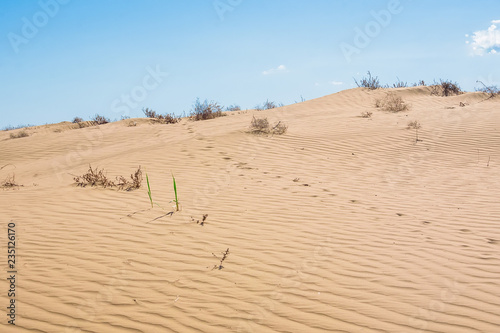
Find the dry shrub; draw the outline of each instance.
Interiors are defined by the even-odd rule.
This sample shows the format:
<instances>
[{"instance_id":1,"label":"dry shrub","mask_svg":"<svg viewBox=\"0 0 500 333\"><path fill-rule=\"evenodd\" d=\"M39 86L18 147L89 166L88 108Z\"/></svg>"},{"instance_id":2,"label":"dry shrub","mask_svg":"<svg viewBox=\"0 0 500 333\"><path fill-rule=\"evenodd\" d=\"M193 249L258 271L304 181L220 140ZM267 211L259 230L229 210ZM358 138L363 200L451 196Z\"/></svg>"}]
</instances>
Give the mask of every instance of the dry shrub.
<instances>
[{"instance_id":1,"label":"dry shrub","mask_svg":"<svg viewBox=\"0 0 500 333\"><path fill-rule=\"evenodd\" d=\"M435 95L444 97L458 95L462 94L463 92L458 84L459 83L453 82L450 80L444 80L440 79L440 82L434 82L434 85L431 86L431 95Z\"/></svg>"},{"instance_id":2,"label":"dry shrub","mask_svg":"<svg viewBox=\"0 0 500 333\"><path fill-rule=\"evenodd\" d=\"M10 188L11 189L21 187L24 185L17 184L15 180L15 174L12 175L7 177L0 185L1 188L6 189Z\"/></svg>"},{"instance_id":3,"label":"dry shrub","mask_svg":"<svg viewBox=\"0 0 500 333\"><path fill-rule=\"evenodd\" d=\"M226 116L222 112L222 107L217 102L205 100L204 102L200 102L199 97L193 106L193 108L190 115L190 119L195 121L213 119L219 117Z\"/></svg>"},{"instance_id":4,"label":"dry shrub","mask_svg":"<svg viewBox=\"0 0 500 333\"><path fill-rule=\"evenodd\" d=\"M89 185L91 186L107 188L108 187L118 187L118 189L123 190L129 191L135 189L140 188L142 180L142 172L140 166L137 171L130 175L131 181L127 180L125 177L121 176L116 177L117 182L116 183L110 180L105 173L103 169L99 170L98 168L93 169L89 164L89 169L86 173L81 176L74 176L74 180L77 186L85 187Z\"/></svg>"},{"instance_id":5,"label":"dry shrub","mask_svg":"<svg viewBox=\"0 0 500 333\"><path fill-rule=\"evenodd\" d=\"M286 133L288 126L283 123L280 120L271 130L271 134L281 135Z\"/></svg>"},{"instance_id":6,"label":"dry shrub","mask_svg":"<svg viewBox=\"0 0 500 333\"><path fill-rule=\"evenodd\" d=\"M143 108L143 112L147 118L157 118L158 114L154 110L147 108Z\"/></svg>"},{"instance_id":7,"label":"dry shrub","mask_svg":"<svg viewBox=\"0 0 500 333\"><path fill-rule=\"evenodd\" d=\"M260 134L269 133L269 123L267 119L268 118L256 118L254 116L251 122L250 131L255 134Z\"/></svg>"},{"instance_id":8,"label":"dry shrub","mask_svg":"<svg viewBox=\"0 0 500 333\"><path fill-rule=\"evenodd\" d=\"M405 111L409 109L409 105L404 102L402 98L393 93L387 93L386 97L382 100L378 99L375 102L375 107L380 108L381 108L386 111L394 112L398 112Z\"/></svg>"},{"instance_id":9,"label":"dry shrub","mask_svg":"<svg viewBox=\"0 0 500 333\"><path fill-rule=\"evenodd\" d=\"M276 103L272 101L267 100L261 105L256 105L254 109L259 111L272 109L284 106L284 104L282 103L276 104Z\"/></svg>"},{"instance_id":10,"label":"dry shrub","mask_svg":"<svg viewBox=\"0 0 500 333\"><path fill-rule=\"evenodd\" d=\"M280 135L286 133L288 126L283 123L279 121L273 126L271 126L266 118L257 118L253 117L250 127L250 133L257 134L270 134L275 135L273 134Z\"/></svg>"},{"instance_id":11,"label":"dry shrub","mask_svg":"<svg viewBox=\"0 0 500 333\"><path fill-rule=\"evenodd\" d=\"M84 121L83 119L79 117L75 117L72 122L73 123L80 123Z\"/></svg>"},{"instance_id":12,"label":"dry shrub","mask_svg":"<svg viewBox=\"0 0 500 333\"><path fill-rule=\"evenodd\" d=\"M150 118L155 120L160 123L165 124L174 124L180 121L180 118L175 116L174 114L166 114L164 115L157 113L153 110L148 108L144 108L143 111L147 118Z\"/></svg>"},{"instance_id":13,"label":"dry shrub","mask_svg":"<svg viewBox=\"0 0 500 333\"><path fill-rule=\"evenodd\" d=\"M354 80L357 86L360 87L367 88L371 90L374 90L382 87L380 84L378 77L373 77L370 72L371 71L367 71L368 77L364 77L358 82L355 78Z\"/></svg>"},{"instance_id":14,"label":"dry shrub","mask_svg":"<svg viewBox=\"0 0 500 333\"><path fill-rule=\"evenodd\" d=\"M477 83L480 83L484 86L481 88L476 88L476 91L482 92L487 94L489 95L488 99L490 99L500 95L500 91L498 87L493 85L489 86L486 86L483 82L478 80Z\"/></svg>"},{"instance_id":15,"label":"dry shrub","mask_svg":"<svg viewBox=\"0 0 500 333\"><path fill-rule=\"evenodd\" d=\"M180 119L173 114L166 114L164 115L159 115L158 118L157 118L160 123L167 124L172 124L176 123L180 121Z\"/></svg>"},{"instance_id":16,"label":"dry shrub","mask_svg":"<svg viewBox=\"0 0 500 333\"><path fill-rule=\"evenodd\" d=\"M27 137L30 135L24 130L21 131L15 134L14 133L10 133L10 138L13 139L25 137Z\"/></svg>"},{"instance_id":17,"label":"dry shrub","mask_svg":"<svg viewBox=\"0 0 500 333\"><path fill-rule=\"evenodd\" d=\"M416 120L408 122L407 127L407 129L413 129L417 130L421 128L421 124L417 121Z\"/></svg>"},{"instance_id":18,"label":"dry shrub","mask_svg":"<svg viewBox=\"0 0 500 333\"><path fill-rule=\"evenodd\" d=\"M134 172L134 173L130 175L131 181L127 180L125 177L121 176L117 177L117 179L118 183L116 184L120 190L123 190L130 191L134 189L137 189L141 187L142 179L142 172L140 166L139 166L138 170Z\"/></svg>"},{"instance_id":19,"label":"dry shrub","mask_svg":"<svg viewBox=\"0 0 500 333\"><path fill-rule=\"evenodd\" d=\"M370 111L365 111L361 113L361 117L364 118L371 118L371 117L373 113Z\"/></svg>"},{"instance_id":20,"label":"dry shrub","mask_svg":"<svg viewBox=\"0 0 500 333\"><path fill-rule=\"evenodd\" d=\"M94 125L100 125L109 123L110 121L109 119L104 117L105 116L101 116L97 114L90 120L92 121Z\"/></svg>"},{"instance_id":21,"label":"dry shrub","mask_svg":"<svg viewBox=\"0 0 500 333\"><path fill-rule=\"evenodd\" d=\"M241 109L242 108L238 105L231 105L227 107L226 110L227 111L240 111Z\"/></svg>"},{"instance_id":22,"label":"dry shrub","mask_svg":"<svg viewBox=\"0 0 500 333\"><path fill-rule=\"evenodd\" d=\"M397 80L399 80L391 86L394 88L403 88L408 87L408 83L406 82L401 81L397 76Z\"/></svg>"},{"instance_id":23,"label":"dry shrub","mask_svg":"<svg viewBox=\"0 0 500 333\"><path fill-rule=\"evenodd\" d=\"M412 85L413 87L422 86L426 86L426 84L424 80L421 80L417 82Z\"/></svg>"}]
</instances>

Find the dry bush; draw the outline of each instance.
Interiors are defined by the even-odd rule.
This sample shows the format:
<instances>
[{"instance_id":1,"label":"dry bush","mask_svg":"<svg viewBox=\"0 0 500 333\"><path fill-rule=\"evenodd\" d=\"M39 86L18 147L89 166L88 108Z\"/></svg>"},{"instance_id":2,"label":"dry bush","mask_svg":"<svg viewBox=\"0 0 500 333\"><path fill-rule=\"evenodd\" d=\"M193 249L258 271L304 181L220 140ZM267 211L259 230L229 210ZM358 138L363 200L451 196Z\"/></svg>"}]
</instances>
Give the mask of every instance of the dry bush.
<instances>
[{"instance_id":1,"label":"dry bush","mask_svg":"<svg viewBox=\"0 0 500 333\"><path fill-rule=\"evenodd\" d=\"M268 118L257 118L253 117L250 127L250 131L255 134L262 134L266 133L266 135L269 131L269 123L267 119Z\"/></svg>"},{"instance_id":2,"label":"dry bush","mask_svg":"<svg viewBox=\"0 0 500 333\"><path fill-rule=\"evenodd\" d=\"M397 76L397 80L399 80L395 83L394 83L392 87L395 88L401 88L408 87L408 83L406 82L401 81Z\"/></svg>"},{"instance_id":3,"label":"dry bush","mask_svg":"<svg viewBox=\"0 0 500 333\"><path fill-rule=\"evenodd\" d=\"M157 115L156 111L152 110L153 109L146 108L144 109L143 107L143 112L147 118L157 118L158 115Z\"/></svg>"},{"instance_id":4,"label":"dry bush","mask_svg":"<svg viewBox=\"0 0 500 333\"><path fill-rule=\"evenodd\" d=\"M272 109L284 106L284 104L282 103L276 104L276 103L272 101L267 100L261 105L256 105L254 109L259 111Z\"/></svg>"},{"instance_id":5,"label":"dry bush","mask_svg":"<svg viewBox=\"0 0 500 333\"><path fill-rule=\"evenodd\" d=\"M413 83L413 87L422 86L426 86L426 84L424 80L421 80L415 83Z\"/></svg>"},{"instance_id":6,"label":"dry bush","mask_svg":"<svg viewBox=\"0 0 500 333\"><path fill-rule=\"evenodd\" d=\"M205 100L206 101L202 102L198 98L193 106L193 108L190 115L190 119L195 121L213 119L219 117L226 116L222 112L222 107L217 102Z\"/></svg>"},{"instance_id":7,"label":"dry bush","mask_svg":"<svg viewBox=\"0 0 500 333\"><path fill-rule=\"evenodd\" d=\"M180 121L180 119L173 114L166 114L164 115L157 113L153 110L148 108L144 108L143 111L147 118L155 119L157 121L163 124L172 124L176 123Z\"/></svg>"},{"instance_id":8,"label":"dry bush","mask_svg":"<svg viewBox=\"0 0 500 333\"><path fill-rule=\"evenodd\" d=\"M368 73L367 71L368 77L364 77L358 82L355 78L354 80L357 86L360 87L367 88L371 90L374 90L382 87L380 84L378 77L372 77L372 76L369 70Z\"/></svg>"},{"instance_id":9,"label":"dry bush","mask_svg":"<svg viewBox=\"0 0 500 333\"><path fill-rule=\"evenodd\" d=\"M105 188L116 186L112 181L108 179L103 169L99 170L98 168L94 169L89 164L89 169L86 173L81 176L75 176L74 179L78 186L85 187L88 185L93 186L101 186Z\"/></svg>"},{"instance_id":10,"label":"dry bush","mask_svg":"<svg viewBox=\"0 0 500 333\"><path fill-rule=\"evenodd\" d=\"M174 124L180 121L180 118L177 117L173 114L166 114L164 115L158 115L158 118L157 118L160 123L167 124Z\"/></svg>"},{"instance_id":11,"label":"dry bush","mask_svg":"<svg viewBox=\"0 0 500 333\"><path fill-rule=\"evenodd\" d=\"M27 137L30 135L25 131L27 130L23 130L15 134L14 133L10 133L10 138L13 139L25 137Z\"/></svg>"},{"instance_id":12,"label":"dry bush","mask_svg":"<svg viewBox=\"0 0 500 333\"><path fill-rule=\"evenodd\" d=\"M142 180L142 172L140 168L134 173L130 175L131 181L127 180L125 177L121 176L116 177L117 183L110 180L105 173L103 169L99 170L98 168L93 169L89 164L89 169L86 173L81 176L74 176L74 180L77 186L85 187L89 185L91 186L107 188L108 187L117 187L121 190L123 189L129 191L138 188L140 188Z\"/></svg>"},{"instance_id":13,"label":"dry bush","mask_svg":"<svg viewBox=\"0 0 500 333\"><path fill-rule=\"evenodd\" d=\"M415 120L413 121L408 122L407 127L407 129L414 129L415 131L415 142L417 143L424 140L420 140L418 134L418 130L421 129L422 126L421 125L418 121Z\"/></svg>"},{"instance_id":14,"label":"dry bush","mask_svg":"<svg viewBox=\"0 0 500 333\"><path fill-rule=\"evenodd\" d=\"M141 111L149 118L154 119L158 122L162 124L174 124L180 121L180 118L175 116L174 114L160 114L155 111L151 109L146 108Z\"/></svg>"},{"instance_id":15,"label":"dry bush","mask_svg":"<svg viewBox=\"0 0 500 333\"><path fill-rule=\"evenodd\" d=\"M110 121L109 119L104 117L105 116L101 116L97 114L90 120L92 121L94 125L100 125L109 123Z\"/></svg>"},{"instance_id":16,"label":"dry bush","mask_svg":"<svg viewBox=\"0 0 500 333\"><path fill-rule=\"evenodd\" d=\"M483 82L478 80L477 83L480 83L484 86L481 88L476 88L476 91L482 92L487 94L489 95L488 99L490 99L500 95L500 91L498 87L496 86L490 85L492 86L486 86Z\"/></svg>"},{"instance_id":17,"label":"dry bush","mask_svg":"<svg viewBox=\"0 0 500 333\"><path fill-rule=\"evenodd\" d=\"M134 172L134 173L130 175L131 181L127 180L125 177L121 176L117 177L117 179L118 183L116 184L120 190L124 190L129 191L140 188L141 187L142 179L142 172L140 166L139 166L138 170Z\"/></svg>"},{"instance_id":18,"label":"dry bush","mask_svg":"<svg viewBox=\"0 0 500 333\"><path fill-rule=\"evenodd\" d=\"M15 180L15 176L14 174L12 175L7 177L0 185L1 188L6 189L10 188L11 189L21 187L23 187L23 185L17 184Z\"/></svg>"},{"instance_id":19,"label":"dry bush","mask_svg":"<svg viewBox=\"0 0 500 333\"><path fill-rule=\"evenodd\" d=\"M275 135L273 134L280 135L286 133L288 127L283 122L279 121L273 126L271 126L266 118L257 118L253 117L250 127L250 133L257 134L270 134Z\"/></svg>"},{"instance_id":20,"label":"dry bush","mask_svg":"<svg viewBox=\"0 0 500 333\"><path fill-rule=\"evenodd\" d=\"M75 117L72 121L72 123L80 123L84 121L83 119L79 117Z\"/></svg>"},{"instance_id":21,"label":"dry bush","mask_svg":"<svg viewBox=\"0 0 500 333\"><path fill-rule=\"evenodd\" d=\"M379 99L375 100L375 107L380 108L381 108L386 111L394 112L398 112L405 111L409 109L409 105L405 103L403 99L395 94L393 93L387 93L386 97L382 100Z\"/></svg>"},{"instance_id":22,"label":"dry bush","mask_svg":"<svg viewBox=\"0 0 500 333\"><path fill-rule=\"evenodd\" d=\"M361 113L361 117L364 118L371 118L371 117L373 113L370 111L365 111Z\"/></svg>"},{"instance_id":23,"label":"dry bush","mask_svg":"<svg viewBox=\"0 0 500 333\"><path fill-rule=\"evenodd\" d=\"M450 80L444 80L440 79L440 82L434 82L434 85L431 86L431 95L435 95L444 97L458 95L462 94L463 92L458 84L459 83L453 82Z\"/></svg>"},{"instance_id":24,"label":"dry bush","mask_svg":"<svg viewBox=\"0 0 500 333\"><path fill-rule=\"evenodd\" d=\"M280 121L278 121L278 123L273 127L271 129L270 133L274 135L274 134L279 135L285 134L288 128L288 126Z\"/></svg>"},{"instance_id":25,"label":"dry bush","mask_svg":"<svg viewBox=\"0 0 500 333\"><path fill-rule=\"evenodd\" d=\"M417 121L416 120L408 122L407 127L407 129L416 129L416 130L421 128L421 124Z\"/></svg>"},{"instance_id":26,"label":"dry bush","mask_svg":"<svg viewBox=\"0 0 500 333\"><path fill-rule=\"evenodd\" d=\"M241 107L238 105L231 105L227 107L226 106L226 111L241 111Z\"/></svg>"}]
</instances>

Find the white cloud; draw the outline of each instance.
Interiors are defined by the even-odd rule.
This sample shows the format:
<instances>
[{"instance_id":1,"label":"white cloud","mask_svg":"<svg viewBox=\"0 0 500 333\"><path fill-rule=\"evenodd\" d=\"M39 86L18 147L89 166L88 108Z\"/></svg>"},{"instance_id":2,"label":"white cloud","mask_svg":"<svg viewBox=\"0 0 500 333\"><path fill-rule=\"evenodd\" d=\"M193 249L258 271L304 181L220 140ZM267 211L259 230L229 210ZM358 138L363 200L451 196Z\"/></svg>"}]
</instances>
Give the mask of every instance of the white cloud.
<instances>
[{"instance_id":1,"label":"white cloud","mask_svg":"<svg viewBox=\"0 0 500 333\"><path fill-rule=\"evenodd\" d=\"M282 72L286 72L288 71L285 65L280 65L276 68L270 69L262 72L263 75L268 75L277 73Z\"/></svg>"},{"instance_id":2,"label":"white cloud","mask_svg":"<svg viewBox=\"0 0 500 333\"><path fill-rule=\"evenodd\" d=\"M500 51L500 30L498 29L496 24L500 24L500 20L493 20L490 27L486 30L480 30L473 33L471 37L472 41L471 43L466 43L470 45L474 54L481 56L487 54L496 54L499 49Z\"/></svg>"},{"instance_id":3,"label":"white cloud","mask_svg":"<svg viewBox=\"0 0 500 333\"><path fill-rule=\"evenodd\" d=\"M331 81L330 84L335 85L343 85L344 83L340 81Z\"/></svg>"}]
</instances>

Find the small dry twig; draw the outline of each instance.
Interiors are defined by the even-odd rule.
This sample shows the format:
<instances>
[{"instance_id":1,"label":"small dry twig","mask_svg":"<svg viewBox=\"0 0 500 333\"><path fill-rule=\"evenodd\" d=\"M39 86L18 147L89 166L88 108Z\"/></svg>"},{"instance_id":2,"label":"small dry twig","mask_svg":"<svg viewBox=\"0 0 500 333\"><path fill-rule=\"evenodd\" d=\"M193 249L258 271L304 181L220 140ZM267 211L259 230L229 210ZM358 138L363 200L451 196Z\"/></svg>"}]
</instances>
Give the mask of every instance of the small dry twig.
<instances>
[{"instance_id":1,"label":"small dry twig","mask_svg":"<svg viewBox=\"0 0 500 333\"><path fill-rule=\"evenodd\" d=\"M213 269L217 269L221 270L223 268L222 264L229 254L229 248L226 248L228 249L224 252L222 252L223 256L224 257L220 258L213 253L211 254L221 261L220 262L218 265L214 265Z\"/></svg>"}]
</instances>

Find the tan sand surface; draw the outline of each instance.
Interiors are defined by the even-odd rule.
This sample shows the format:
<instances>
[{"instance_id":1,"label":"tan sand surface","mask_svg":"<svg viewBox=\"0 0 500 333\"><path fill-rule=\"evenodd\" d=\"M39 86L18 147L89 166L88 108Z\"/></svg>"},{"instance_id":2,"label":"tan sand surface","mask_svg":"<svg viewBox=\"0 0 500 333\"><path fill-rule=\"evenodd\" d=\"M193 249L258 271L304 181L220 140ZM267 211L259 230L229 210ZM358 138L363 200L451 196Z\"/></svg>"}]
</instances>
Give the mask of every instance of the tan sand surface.
<instances>
[{"instance_id":1,"label":"tan sand surface","mask_svg":"<svg viewBox=\"0 0 500 333\"><path fill-rule=\"evenodd\" d=\"M411 105L410 111L393 113L374 108L375 99L384 97L387 90L354 89L273 110L230 112L226 117L196 122L185 119L174 125L153 124L147 119L134 119L79 129L68 122L26 129L31 136L12 140L9 135L19 130L0 133L0 181L13 174L22 188L0 190L0 222L3 271L0 286L1 332L438 332L500 332L500 98L485 100L486 94L471 93L450 97L431 96L429 87L390 89ZM90 165L105 169L109 176L128 175L139 166L148 173L154 201L165 209L150 206L145 177L141 189L130 191L75 186L72 175L82 175ZM7 324L7 224L15 221L17 254L16 327ZM258 136L246 133L253 115L288 124L286 135ZM175 174L182 211L163 217L174 206L171 172ZM415 142L415 130L405 129L410 120L420 121L419 142ZM221 270L212 268L220 262L215 256L230 248ZM203 214L209 214L203 227L191 219L200 220ZM370 119L359 117L362 111L373 111Z\"/></svg>"}]
</instances>

